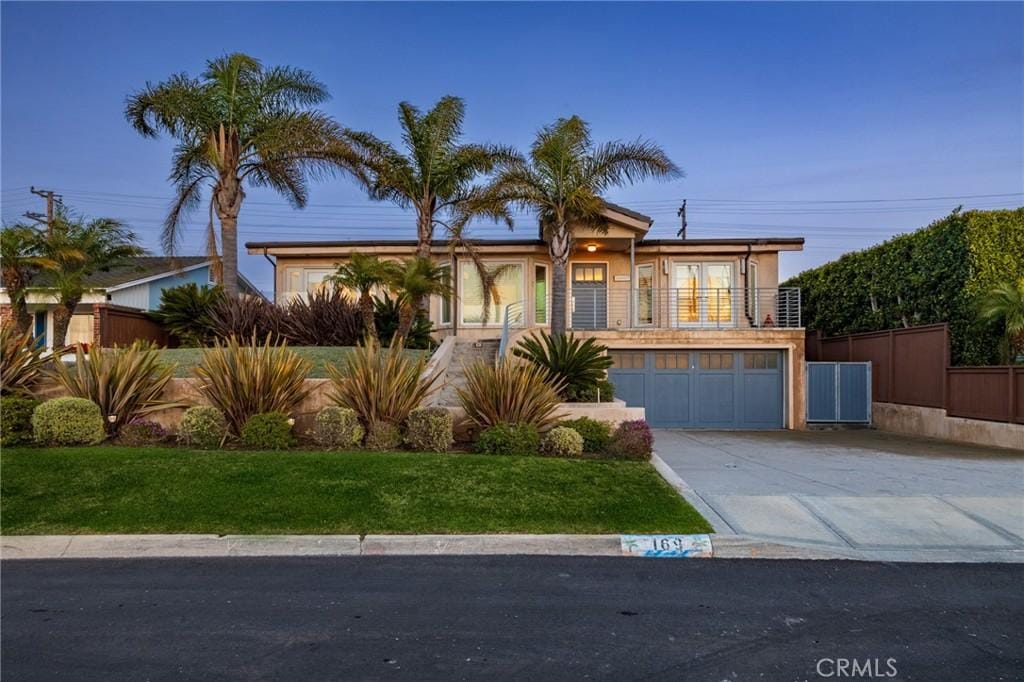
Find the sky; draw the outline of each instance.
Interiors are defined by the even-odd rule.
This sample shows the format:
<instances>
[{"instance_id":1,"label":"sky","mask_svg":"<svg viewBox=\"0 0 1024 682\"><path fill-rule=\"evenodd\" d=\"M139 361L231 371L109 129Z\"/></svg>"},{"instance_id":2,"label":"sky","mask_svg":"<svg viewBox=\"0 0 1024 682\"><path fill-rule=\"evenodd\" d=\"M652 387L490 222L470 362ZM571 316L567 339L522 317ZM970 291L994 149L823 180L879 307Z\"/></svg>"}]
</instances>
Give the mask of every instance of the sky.
<instances>
[{"instance_id":1,"label":"sky","mask_svg":"<svg viewBox=\"0 0 1024 682\"><path fill-rule=\"evenodd\" d=\"M241 50L269 64L306 68L328 86L333 98L321 108L343 124L398 143L397 104L405 99L425 109L446 93L466 100L465 141L511 144L525 151L539 127L574 113L589 121L596 141L647 138L659 143L686 173L685 178L617 188L606 197L655 218L651 236L672 237L678 228L676 208L686 198L690 237L805 236L805 252L783 255L783 277L925 225L955 209L1024 206L1024 4L1020 3L721 3L487 3L1 3L0 212L6 224L44 206L28 187L53 188L78 213L124 219L154 253L172 190L167 180L173 139L143 139L123 119L124 100L132 91L180 72L198 76L208 58ZM415 237L412 214L390 204L371 202L351 180L340 177L313 185L308 208L296 211L269 190L249 189L239 220L240 241ZM262 256L241 255L241 270L262 289L272 291L272 270ZM202 253L205 211L189 220L180 252ZM533 237L536 218L523 214L512 236ZM504 226L480 225L473 230L478 237L509 236Z\"/></svg>"}]
</instances>

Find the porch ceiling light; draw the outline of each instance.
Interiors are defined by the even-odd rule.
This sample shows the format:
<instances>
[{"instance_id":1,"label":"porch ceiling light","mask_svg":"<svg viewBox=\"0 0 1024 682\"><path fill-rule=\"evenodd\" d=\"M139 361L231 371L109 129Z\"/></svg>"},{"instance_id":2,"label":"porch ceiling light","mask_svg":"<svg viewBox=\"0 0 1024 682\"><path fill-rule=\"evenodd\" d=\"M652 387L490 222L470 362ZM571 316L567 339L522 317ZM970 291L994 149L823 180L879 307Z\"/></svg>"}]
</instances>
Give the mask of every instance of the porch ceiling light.
<instances>
[{"instance_id":1,"label":"porch ceiling light","mask_svg":"<svg viewBox=\"0 0 1024 682\"><path fill-rule=\"evenodd\" d=\"M586 245L586 250L591 253L597 252L598 246L596 243L590 243Z\"/></svg>"}]
</instances>

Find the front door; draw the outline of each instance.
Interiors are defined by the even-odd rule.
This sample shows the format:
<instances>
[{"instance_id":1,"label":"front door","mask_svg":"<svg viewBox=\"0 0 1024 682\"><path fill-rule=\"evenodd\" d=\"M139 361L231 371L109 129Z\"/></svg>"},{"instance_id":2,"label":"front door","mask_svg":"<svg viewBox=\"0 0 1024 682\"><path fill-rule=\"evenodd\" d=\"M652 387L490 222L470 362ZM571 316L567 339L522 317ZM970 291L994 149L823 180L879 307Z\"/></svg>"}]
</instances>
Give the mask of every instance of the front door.
<instances>
[{"instance_id":1,"label":"front door","mask_svg":"<svg viewBox=\"0 0 1024 682\"><path fill-rule=\"evenodd\" d=\"M572 265L572 284L571 291L572 309L571 328L576 329L603 329L607 327L607 265L596 263L580 263Z\"/></svg>"},{"instance_id":2,"label":"front door","mask_svg":"<svg viewBox=\"0 0 1024 682\"><path fill-rule=\"evenodd\" d=\"M37 338L36 345L41 348L47 348L47 342L46 334L47 328L47 311L45 310L35 311L34 318L34 334Z\"/></svg>"}]
</instances>

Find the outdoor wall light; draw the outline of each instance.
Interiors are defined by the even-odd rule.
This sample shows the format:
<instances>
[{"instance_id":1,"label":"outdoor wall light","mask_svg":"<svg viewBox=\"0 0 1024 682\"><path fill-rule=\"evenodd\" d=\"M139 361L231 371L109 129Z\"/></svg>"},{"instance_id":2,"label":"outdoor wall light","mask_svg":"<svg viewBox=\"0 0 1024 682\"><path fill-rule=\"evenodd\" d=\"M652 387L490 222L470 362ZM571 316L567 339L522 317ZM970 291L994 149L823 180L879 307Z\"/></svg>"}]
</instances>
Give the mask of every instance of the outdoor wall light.
<instances>
[{"instance_id":1,"label":"outdoor wall light","mask_svg":"<svg viewBox=\"0 0 1024 682\"><path fill-rule=\"evenodd\" d=\"M598 248L597 244L591 243L586 245L586 250L591 253L592 253L596 252Z\"/></svg>"}]
</instances>

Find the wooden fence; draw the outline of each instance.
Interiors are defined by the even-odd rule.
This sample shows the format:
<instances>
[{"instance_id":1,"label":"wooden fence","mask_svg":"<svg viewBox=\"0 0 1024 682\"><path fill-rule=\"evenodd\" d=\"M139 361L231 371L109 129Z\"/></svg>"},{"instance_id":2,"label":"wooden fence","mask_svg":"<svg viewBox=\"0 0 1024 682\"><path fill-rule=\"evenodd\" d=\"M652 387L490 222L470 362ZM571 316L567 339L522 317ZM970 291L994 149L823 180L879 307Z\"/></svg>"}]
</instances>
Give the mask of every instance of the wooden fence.
<instances>
[{"instance_id":1,"label":"wooden fence","mask_svg":"<svg viewBox=\"0 0 1024 682\"><path fill-rule=\"evenodd\" d=\"M872 362L872 401L946 409L949 416L1024 424L1024 366L950 367L949 334L947 324L939 324L824 338L817 332L807 332L806 355L808 361L853 362Z\"/></svg>"},{"instance_id":2,"label":"wooden fence","mask_svg":"<svg viewBox=\"0 0 1024 682\"><path fill-rule=\"evenodd\" d=\"M146 313L137 309L109 304L93 304L93 344L100 347L126 346L138 339L147 340L163 346L176 347L176 339L168 334L161 325L149 318Z\"/></svg>"}]
</instances>

